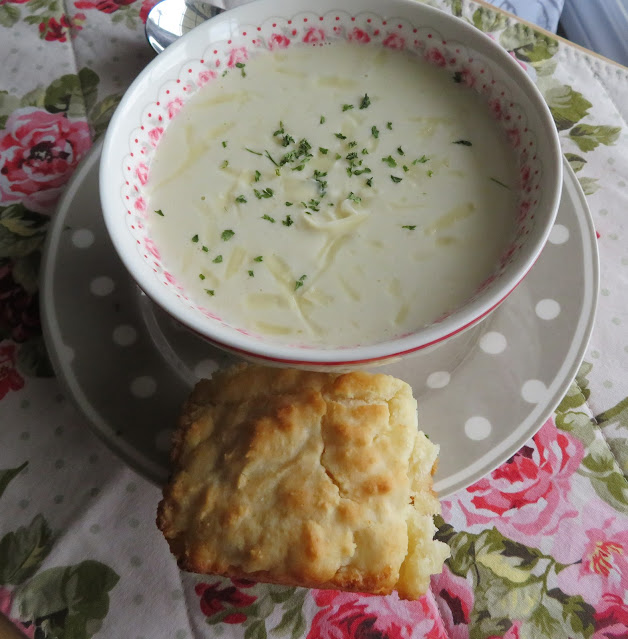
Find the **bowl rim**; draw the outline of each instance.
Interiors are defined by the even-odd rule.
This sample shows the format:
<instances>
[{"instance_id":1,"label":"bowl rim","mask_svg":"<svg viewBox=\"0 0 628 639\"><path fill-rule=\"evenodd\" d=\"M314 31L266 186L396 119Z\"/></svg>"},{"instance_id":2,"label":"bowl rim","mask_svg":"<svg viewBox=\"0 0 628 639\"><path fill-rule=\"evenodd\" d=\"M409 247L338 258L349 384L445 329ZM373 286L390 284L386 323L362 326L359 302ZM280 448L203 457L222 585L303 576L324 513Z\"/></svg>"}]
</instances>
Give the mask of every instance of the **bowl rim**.
<instances>
[{"instance_id":1,"label":"bowl rim","mask_svg":"<svg viewBox=\"0 0 628 639\"><path fill-rule=\"evenodd\" d=\"M433 346L466 330L484 319L508 297L525 277L544 248L556 217L562 189L562 153L556 128L549 108L533 81L501 45L475 27L442 10L411 0L321 0L312 5L312 0L295 0L287 6L279 0L256 0L223 13L200 25L180 38L146 66L127 89L111 120L105 135L99 173L99 191L105 224L116 251L130 275L151 300L182 324L211 343L238 354L278 364L339 366L371 363L400 357ZM431 20L449 22L464 35L463 44L489 57L506 73L517 78L517 82L536 112L539 122L538 135L545 134L548 154L543 156L545 171L554 176L551 192L545 190L543 210L550 212L537 220L544 227L540 236L531 246L528 257L504 277L502 284L482 293L475 299L465 303L440 322L421 328L409 334L378 342L347 347L300 347L278 342L266 341L215 325L202 315L172 304L170 294L147 269L135 269L136 260L129 254L132 246L129 242L124 216L120 214L120 191L109 187L109 181L118 185L118 178L110 179L119 166L109 160L121 143L115 139L115 133L128 107L132 104L146 77L152 74L197 38L200 42L203 34L219 24L230 22L234 27L275 17L291 17L305 11L312 11L321 15L327 11L372 12L381 15L394 11L395 6L416 13L418 21L427 22ZM205 49L214 39L207 37L202 45ZM181 68L189 57L183 57Z\"/></svg>"}]
</instances>

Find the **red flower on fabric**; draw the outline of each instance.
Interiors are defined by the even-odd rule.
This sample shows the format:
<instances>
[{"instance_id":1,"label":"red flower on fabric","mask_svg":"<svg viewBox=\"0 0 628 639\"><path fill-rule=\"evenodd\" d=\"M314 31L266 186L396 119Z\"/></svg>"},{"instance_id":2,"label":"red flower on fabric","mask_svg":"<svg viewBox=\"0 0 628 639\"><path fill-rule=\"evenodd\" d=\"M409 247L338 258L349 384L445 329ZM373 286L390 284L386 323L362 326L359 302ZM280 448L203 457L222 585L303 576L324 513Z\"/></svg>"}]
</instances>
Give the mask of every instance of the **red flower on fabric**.
<instances>
[{"instance_id":1,"label":"red flower on fabric","mask_svg":"<svg viewBox=\"0 0 628 639\"><path fill-rule=\"evenodd\" d=\"M571 477L577 470L584 455L583 444L568 433L557 430L552 419L549 419L534 437L530 445L524 446L512 457L489 475L466 489L466 494L470 499L463 498L459 503L468 525L492 523L504 535L527 545L532 544L545 535L554 534L562 521L576 516L577 512L570 503Z\"/></svg>"},{"instance_id":2,"label":"red flower on fabric","mask_svg":"<svg viewBox=\"0 0 628 639\"><path fill-rule=\"evenodd\" d=\"M429 595L422 597L416 601L404 601L399 599L396 593L388 596L376 596L364 594L322 590L314 592L314 600L320 608L313 619L306 639L446 639L446 635L438 617L438 611Z\"/></svg>"},{"instance_id":3,"label":"red flower on fabric","mask_svg":"<svg viewBox=\"0 0 628 639\"><path fill-rule=\"evenodd\" d=\"M83 9L96 9L104 13L111 14L119 10L123 6L131 5L136 0L98 0L94 1L90 0L78 0L74 3L76 8Z\"/></svg>"},{"instance_id":4,"label":"red flower on fabric","mask_svg":"<svg viewBox=\"0 0 628 639\"><path fill-rule=\"evenodd\" d=\"M54 206L61 191L81 158L91 146L91 139L88 126L85 121L68 119L64 114L54 114L32 107L15 110L7 120L4 131L0 132L0 199L6 204L20 200L31 210L42 213L49 213Z\"/></svg>"},{"instance_id":5,"label":"red flower on fabric","mask_svg":"<svg viewBox=\"0 0 628 639\"><path fill-rule=\"evenodd\" d=\"M252 604L256 601L257 597L243 593L239 588L234 585L220 588L221 582L216 582L212 584L206 583L198 583L195 587L195 592L200 598L200 609L208 618L226 609L226 607L244 608ZM226 623L235 624L243 623L247 618L245 614L240 612L231 612L223 619Z\"/></svg>"},{"instance_id":6,"label":"red flower on fabric","mask_svg":"<svg viewBox=\"0 0 628 639\"><path fill-rule=\"evenodd\" d=\"M10 615L12 607L12 595L11 591L3 587L0 587L0 612L7 617L13 622L17 629L32 639L35 633L35 624L24 625L18 620L10 618Z\"/></svg>"},{"instance_id":7,"label":"red flower on fabric","mask_svg":"<svg viewBox=\"0 0 628 639\"><path fill-rule=\"evenodd\" d=\"M30 294L13 279L13 263L9 260L5 260L0 263L0 328L7 332L13 341L22 342L41 333L37 296Z\"/></svg>"},{"instance_id":8,"label":"red flower on fabric","mask_svg":"<svg viewBox=\"0 0 628 639\"><path fill-rule=\"evenodd\" d=\"M290 40L287 36L280 34L275 33L270 37L269 42L269 50L282 49L286 48L290 45Z\"/></svg>"},{"instance_id":9,"label":"red flower on fabric","mask_svg":"<svg viewBox=\"0 0 628 639\"><path fill-rule=\"evenodd\" d=\"M355 27L352 32L349 36L349 40L361 43L369 43L371 39L367 32L357 27Z\"/></svg>"},{"instance_id":10,"label":"red flower on fabric","mask_svg":"<svg viewBox=\"0 0 628 639\"><path fill-rule=\"evenodd\" d=\"M382 42L383 46L393 49L397 50L401 50L405 48L406 43L403 37L396 33L391 33Z\"/></svg>"},{"instance_id":11,"label":"red flower on fabric","mask_svg":"<svg viewBox=\"0 0 628 639\"><path fill-rule=\"evenodd\" d=\"M139 17L145 25L147 17L150 11L160 0L143 0L140 8Z\"/></svg>"},{"instance_id":12,"label":"red flower on fabric","mask_svg":"<svg viewBox=\"0 0 628 639\"><path fill-rule=\"evenodd\" d=\"M54 16L43 20L39 25L40 36L47 41L53 41L66 42L68 35L73 39L82 28L81 23L85 20L86 16L82 13L77 13L72 17L66 16L64 13L58 21Z\"/></svg>"},{"instance_id":13,"label":"red flower on fabric","mask_svg":"<svg viewBox=\"0 0 628 639\"><path fill-rule=\"evenodd\" d=\"M474 603L474 595L471 587L467 580L452 573L446 564L440 574L431 576L431 589L434 594L449 639L467 639L469 635L470 616Z\"/></svg>"},{"instance_id":14,"label":"red flower on fabric","mask_svg":"<svg viewBox=\"0 0 628 639\"><path fill-rule=\"evenodd\" d=\"M514 621L512 625L504 635L500 637L495 635L489 637L488 639L520 639L520 635L519 631L521 627L522 623L521 621Z\"/></svg>"},{"instance_id":15,"label":"red flower on fabric","mask_svg":"<svg viewBox=\"0 0 628 639\"><path fill-rule=\"evenodd\" d=\"M24 387L24 380L15 367L16 359L16 345L9 343L0 344L0 400L4 398L11 390L16 391Z\"/></svg>"},{"instance_id":16,"label":"red flower on fabric","mask_svg":"<svg viewBox=\"0 0 628 639\"><path fill-rule=\"evenodd\" d=\"M595 625L595 631L591 639L625 639L628 635L628 605L620 595L607 593L603 595L602 599L594 615Z\"/></svg>"}]
</instances>

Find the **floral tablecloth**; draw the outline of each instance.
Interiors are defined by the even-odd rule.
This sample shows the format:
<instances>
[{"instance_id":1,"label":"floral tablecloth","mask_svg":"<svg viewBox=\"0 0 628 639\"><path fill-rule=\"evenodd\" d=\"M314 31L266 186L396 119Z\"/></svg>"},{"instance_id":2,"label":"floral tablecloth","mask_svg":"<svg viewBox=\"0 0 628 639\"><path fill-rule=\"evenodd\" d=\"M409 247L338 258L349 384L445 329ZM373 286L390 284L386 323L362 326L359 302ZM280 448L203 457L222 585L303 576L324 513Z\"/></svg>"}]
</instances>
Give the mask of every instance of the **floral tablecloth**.
<instances>
[{"instance_id":1,"label":"floral tablecloth","mask_svg":"<svg viewBox=\"0 0 628 639\"><path fill-rule=\"evenodd\" d=\"M144 40L143 23L153 0L0 0L0 463L0 610L28 636L82 639L93 636L144 639L149 637L342 638L426 637L619 639L628 637L628 267L628 70L586 54L482 5L462 0L431 0L492 35L531 73L551 107L566 155L587 196L598 233L601 262L601 294L595 330L582 369L555 414L519 452L487 477L444 501L438 536L450 545L452 554L441 575L433 578L431 591L418 601L271 586L180 573L154 523L160 491L127 468L92 433L51 376L38 317L38 272L42 244L60 192L94 139L102 133L124 89L153 55Z\"/></svg>"}]
</instances>

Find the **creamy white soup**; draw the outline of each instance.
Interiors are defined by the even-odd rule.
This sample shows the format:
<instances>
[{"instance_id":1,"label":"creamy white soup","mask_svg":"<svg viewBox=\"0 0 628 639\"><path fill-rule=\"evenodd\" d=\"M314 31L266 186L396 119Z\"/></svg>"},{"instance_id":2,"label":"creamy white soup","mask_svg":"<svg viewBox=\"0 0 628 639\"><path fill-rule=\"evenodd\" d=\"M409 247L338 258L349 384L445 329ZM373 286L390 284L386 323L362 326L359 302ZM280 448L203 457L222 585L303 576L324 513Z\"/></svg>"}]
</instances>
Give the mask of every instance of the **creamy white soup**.
<instances>
[{"instance_id":1,"label":"creamy white soup","mask_svg":"<svg viewBox=\"0 0 628 639\"><path fill-rule=\"evenodd\" d=\"M385 340L426 325L462 303L494 269L501 253L513 237L516 203L517 169L513 152L480 96L454 81L451 75L407 53L366 45L339 43L322 47L292 47L288 52L260 54L203 87L182 109L166 130L150 168L149 189L151 232L166 265L192 297L231 324L287 342L338 346Z\"/></svg>"}]
</instances>

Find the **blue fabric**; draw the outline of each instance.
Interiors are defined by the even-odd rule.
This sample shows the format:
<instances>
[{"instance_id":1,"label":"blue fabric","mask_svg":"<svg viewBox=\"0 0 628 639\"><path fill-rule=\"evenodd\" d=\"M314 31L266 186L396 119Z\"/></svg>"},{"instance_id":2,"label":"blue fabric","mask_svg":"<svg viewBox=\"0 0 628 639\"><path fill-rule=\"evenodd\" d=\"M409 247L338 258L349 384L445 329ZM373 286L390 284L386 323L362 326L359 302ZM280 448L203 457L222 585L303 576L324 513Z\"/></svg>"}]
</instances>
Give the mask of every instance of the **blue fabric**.
<instances>
[{"instance_id":1,"label":"blue fabric","mask_svg":"<svg viewBox=\"0 0 628 639\"><path fill-rule=\"evenodd\" d=\"M490 0L493 5L510 12L521 18L529 21L552 32L556 32L559 20L565 0Z\"/></svg>"}]
</instances>

